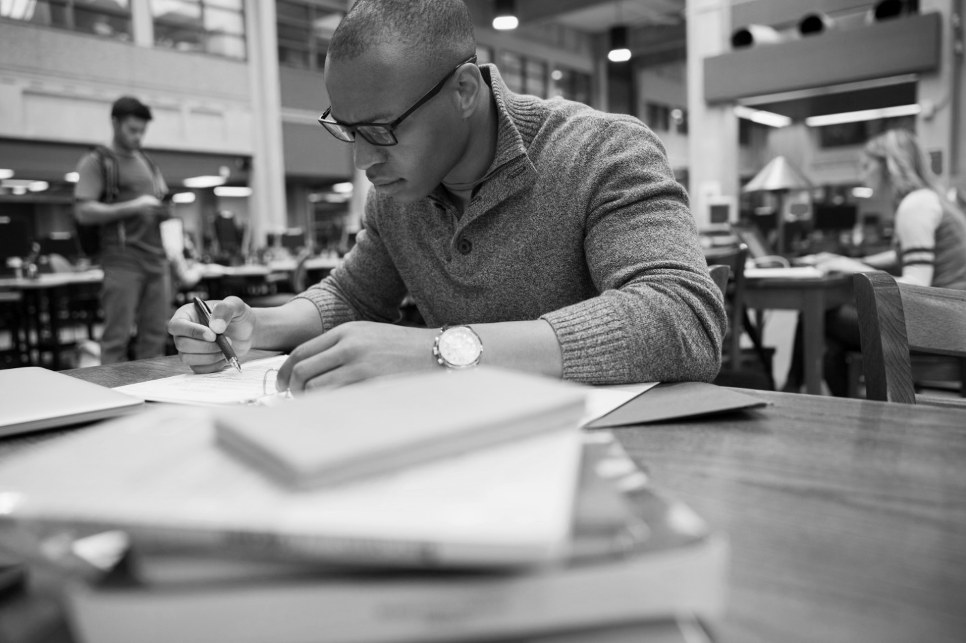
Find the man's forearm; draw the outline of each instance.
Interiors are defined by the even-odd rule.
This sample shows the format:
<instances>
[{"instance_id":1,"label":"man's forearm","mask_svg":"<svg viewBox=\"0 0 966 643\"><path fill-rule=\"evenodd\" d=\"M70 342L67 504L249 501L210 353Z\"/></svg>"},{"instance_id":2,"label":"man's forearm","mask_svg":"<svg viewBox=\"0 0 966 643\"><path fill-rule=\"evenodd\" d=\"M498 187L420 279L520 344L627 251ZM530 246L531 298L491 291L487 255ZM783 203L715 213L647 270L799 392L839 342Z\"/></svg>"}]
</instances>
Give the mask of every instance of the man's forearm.
<instances>
[{"instance_id":1,"label":"man's forearm","mask_svg":"<svg viewBox=\"0 0 966 643\"><path fill-rule=\"evenodd\" d=\"M258 349L287 351L323 333L322 322L317 308L311 301L304 299L296 299L282 306L271 308L253 308L256 320L253 347Z\"/></svg>"},{"instance_id":2,"label":"man's forearm","mask_svg":"<svg viewBox=\"0 0 966 643\"><path fill-rule=\"evenodd\" d=\"M83 201L75 205L76 216L79 222L86 225L109 223L134 216L138 213L136 206L133 206L131 201L108 204L95 201Z\"/></svg>"},{"instance_id":3,"label":"man's forearm","mask_svg":"<svg viewBox=\"0 0 966 643\"><path fill-rule=\"evenodd\" d=\"M562 375L562 353L560 345L552 326L548 322L541 320L476 324L469 325L481 338L483 349L481 364L496 366L560 378Z\"/></svg>"}]
</instances>

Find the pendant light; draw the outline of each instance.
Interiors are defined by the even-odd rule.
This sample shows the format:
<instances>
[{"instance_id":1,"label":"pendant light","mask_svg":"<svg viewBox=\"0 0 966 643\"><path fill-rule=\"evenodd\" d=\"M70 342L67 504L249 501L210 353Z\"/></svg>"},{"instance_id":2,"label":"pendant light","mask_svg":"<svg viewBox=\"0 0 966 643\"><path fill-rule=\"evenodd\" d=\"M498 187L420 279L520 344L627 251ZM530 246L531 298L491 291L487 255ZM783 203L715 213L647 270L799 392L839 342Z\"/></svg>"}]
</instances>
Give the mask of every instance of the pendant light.
<instances>
[{"instance_id":1,"label":"pendant light","mask_svg":"<svg viewBox=\"0 0 966 643\"><path fill-rule=\"evenodd\" d=\"M497 30L509 30L516 29L519 23L516 13L514 0L496 0L496 7L495 16L492 23L493 28Z\"/></svg>"},{"instance_id":2,"label":"pendant light","mask_svg":"<svg viewBox=\"0 0 966 643\"><path fill-rule=\"evenodd\" d=\"M608 54L608 59L613 62L625 62L631 59L631 53L628 47L628 26L616 26L610 29L610 50Z\"/></svg>"}]
</instances>

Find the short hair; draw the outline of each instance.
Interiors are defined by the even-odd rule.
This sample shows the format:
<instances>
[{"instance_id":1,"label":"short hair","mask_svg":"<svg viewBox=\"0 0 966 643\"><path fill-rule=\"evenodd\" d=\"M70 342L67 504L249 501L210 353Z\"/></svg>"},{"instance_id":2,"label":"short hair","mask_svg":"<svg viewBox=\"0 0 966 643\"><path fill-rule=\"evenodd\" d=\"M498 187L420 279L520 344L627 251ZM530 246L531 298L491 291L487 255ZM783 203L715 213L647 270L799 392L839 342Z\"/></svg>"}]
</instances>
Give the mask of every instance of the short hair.
<instances>
[{"instance_id":1,"label":"short hair","mask_svg":"<svg viewBox=\"0 0 966 643\"><path fill-rule=\"evenodd\" d=\"M891 129L869 140L863 150L866 155L881 162L885 169L887 178L893 189L896 196L900 199L911 192L920 189L930 189L941 195L942 191L930 167L928 158L918 141L917 137L911 131L904 129Z\"/></svg>"},{"instance_id":2,"label":"short hair","mask_svg":"<svg viewBox=\"0 0 966 643\"><path fill-rule=\"evenodd\" d=\"M113 103L111 114L112 118L116 118L122 121L128 117L136 117L148 121L152 120L152 114L150 108L142 103L137 98L130 96L122 96Z\"/></svg>"},{"instance_id":3,"label":"short hair","mask_svg":"<svg viewBox=\"0 0 966 643\"><path fill-rule=\"evenodd\" d=\"M389 44L400 44L415 55L443 65L453 65L477 53L472 20L463 0L358 0L337 27L329 44L327 56L333 60L353 59L378 46Z\"/></svg>"}]
</instances>

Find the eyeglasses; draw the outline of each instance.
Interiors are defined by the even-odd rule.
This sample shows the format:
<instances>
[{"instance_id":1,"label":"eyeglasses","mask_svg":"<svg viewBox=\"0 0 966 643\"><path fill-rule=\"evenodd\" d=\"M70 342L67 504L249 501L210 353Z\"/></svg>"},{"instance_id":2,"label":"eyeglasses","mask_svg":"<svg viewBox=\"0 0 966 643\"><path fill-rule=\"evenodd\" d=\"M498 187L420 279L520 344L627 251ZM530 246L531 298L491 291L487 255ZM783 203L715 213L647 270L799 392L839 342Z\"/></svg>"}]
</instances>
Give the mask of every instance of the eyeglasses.
<instances>
[{"instance_id":1,"label":"eyeglasses","mask_svg":"<svg viewBox=\"0 0 966 643\"><path fill-rule=\"evenodd\" d=\"M440 92L445 84L463 65L476 62L477 58L475 55L459 64L422 97L398 118L388 123L342 123L328 119L331 112L331 107L327 108L317 121L336 138L344 142L354 142L357 132L369 143L376 146L392 146L398 143L394 131L402 121Z\"/></svg>"}]
</instances>

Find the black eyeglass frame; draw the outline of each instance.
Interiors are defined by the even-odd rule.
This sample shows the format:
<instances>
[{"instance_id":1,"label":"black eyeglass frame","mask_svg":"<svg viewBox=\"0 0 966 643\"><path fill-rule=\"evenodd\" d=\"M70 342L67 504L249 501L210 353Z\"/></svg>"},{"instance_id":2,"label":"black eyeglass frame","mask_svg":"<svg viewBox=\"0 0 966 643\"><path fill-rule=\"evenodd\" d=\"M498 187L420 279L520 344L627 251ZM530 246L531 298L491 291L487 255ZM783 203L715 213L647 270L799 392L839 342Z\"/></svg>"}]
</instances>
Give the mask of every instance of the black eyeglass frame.
<instances>
[{"instance_id":1,"label":"black eyeglass frame","mask_svg":"<svg viewBox=\"0 0 966 643\"><path fill-rule=\"evenodd\" d=\"M375 146L392 146L398 144L398 140L394 132L401 122L421 106L438 94L449 79L461 68L467 64L476 63L478 57L474 55L460 63L422 97L399 117L388 123L371 122L343 123L333 120L325 120L331 114L331 106L327 108L319 118L318 122L339 141L350 143L354 142L356 134L361 134L366 141ZM360 128L378 128L384 130L393 141L388 143L382 143L375 141ZM341 130L335 128L344 128L351 133L352 139L348 140L337 134Z\"/></svg>"}]
</instances>

